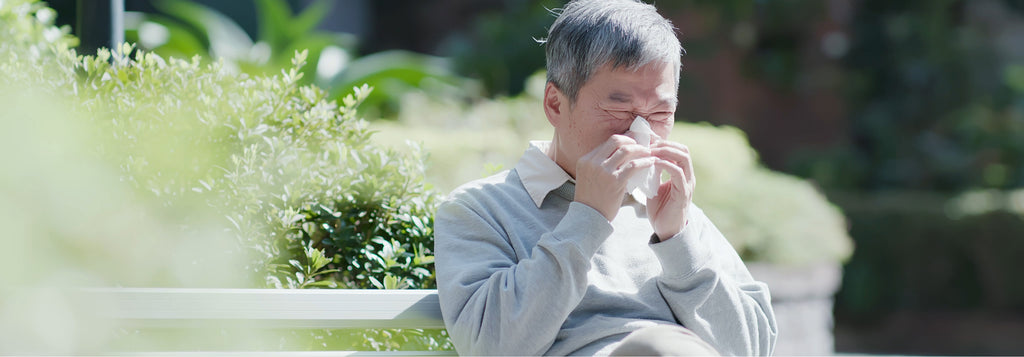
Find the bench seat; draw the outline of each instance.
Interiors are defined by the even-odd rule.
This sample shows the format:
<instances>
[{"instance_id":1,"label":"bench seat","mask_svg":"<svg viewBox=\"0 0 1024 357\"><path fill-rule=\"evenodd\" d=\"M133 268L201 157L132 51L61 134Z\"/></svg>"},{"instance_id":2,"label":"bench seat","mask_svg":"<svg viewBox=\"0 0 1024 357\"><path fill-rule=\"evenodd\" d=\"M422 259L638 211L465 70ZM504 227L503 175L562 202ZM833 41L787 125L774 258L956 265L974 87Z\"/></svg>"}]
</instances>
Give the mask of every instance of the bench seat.
<instances>
[{"instance_id":1,"label":"bench seat","mask_svg":"<svg viewBox=\"0 0 1024 357\"><path fill-rule=\"evenodd\" d=\"M308 290L280 289L203 289L181 288L90 288L81 290L81 302L88 304L92 318L110 321L119 327L144 329L155 328L202 329L233 328L260 329L336 329L357 328L368 329L391 328L420 329L444 329L436 290L360 290L338 289ZM454 351L398 351L376 352L357 351L225 352L182 351L178 352L133 352L125 354L145 356L375 356L455 355Z\"/></svg>"}]
</instances>

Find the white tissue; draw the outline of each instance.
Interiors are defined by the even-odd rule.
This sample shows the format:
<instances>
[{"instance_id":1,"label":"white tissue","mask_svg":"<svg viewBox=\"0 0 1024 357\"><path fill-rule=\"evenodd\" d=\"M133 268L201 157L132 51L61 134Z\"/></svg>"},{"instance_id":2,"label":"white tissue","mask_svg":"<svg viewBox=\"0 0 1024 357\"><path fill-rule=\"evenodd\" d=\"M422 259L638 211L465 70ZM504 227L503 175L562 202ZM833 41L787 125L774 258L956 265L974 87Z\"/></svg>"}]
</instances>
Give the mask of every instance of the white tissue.
<instances>
[{"instance_id":1,"label":"white tissue","mask_svg":"<svg viewBox=\"0 0 1024 357\"><path fill-rule=\"evenodd\" d=\"M648 198L652 198L657 196L660 183L660 176L654 166L650 167L635 174L627 183L627 192L631 192L638 190ZM637 143L645 147L649 147L654 134L649 124L644 118L637 116L631 125L629 131L632 132Z\"/></svg>"}]
</instances>

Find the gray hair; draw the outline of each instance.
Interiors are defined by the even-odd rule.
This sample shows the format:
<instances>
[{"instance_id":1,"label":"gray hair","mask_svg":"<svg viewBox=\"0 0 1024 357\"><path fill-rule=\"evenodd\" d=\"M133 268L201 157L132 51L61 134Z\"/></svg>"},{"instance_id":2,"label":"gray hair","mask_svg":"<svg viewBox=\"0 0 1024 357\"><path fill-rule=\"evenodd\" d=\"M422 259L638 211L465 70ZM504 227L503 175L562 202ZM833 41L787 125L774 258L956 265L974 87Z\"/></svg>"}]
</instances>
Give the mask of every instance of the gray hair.
<instances>
[{"instance_id":1,"label":"gray hair","mask_svg":"<svg viewBox=\"0 0 1024 357\"><path fill-rule=\"evenodd\" d=\"M655 61L661 61L674 66L677 86L683 50L671 22L660 15L654 6L635 0L573 0L564 7L550 28L547 39L538 41L546 45L547 80L559 88L574 103L581 88L600 67L610 63L613 68L624 68L635 70Z\"/></svg>"}]
</instances>

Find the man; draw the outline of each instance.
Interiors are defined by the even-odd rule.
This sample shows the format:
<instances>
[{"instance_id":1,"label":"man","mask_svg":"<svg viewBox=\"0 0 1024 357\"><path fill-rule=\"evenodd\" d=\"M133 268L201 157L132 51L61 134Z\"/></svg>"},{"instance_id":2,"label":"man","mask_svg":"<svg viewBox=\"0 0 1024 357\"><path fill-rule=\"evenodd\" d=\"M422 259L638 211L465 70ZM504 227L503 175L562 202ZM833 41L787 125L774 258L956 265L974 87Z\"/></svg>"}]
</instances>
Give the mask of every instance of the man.
<instances>
[{"instance_id":1,"label":"man","mask_svg":"<svg viewBox=\"0 0 1024 357\"><path fill-rule=\"evenodd\" d=\"M579 0L567 4L550 29L546 45L548 79L543 100L544 112L556 131L551 142L533 142L514 169L460 186L438 209L435 226L437 282L444 320L458 353L473 355L631 355L770 355L775 344L776 326L766 285L754 281L734 250L698 207L691 203L695 182L687 146L665 140L673 126L679 78L681 47L670 22L659 15L653 6L630 0ZM627 191L627 180L653 167L671 177L646 198L639 190ZM652 141L637 143L637 133L628 131L638 116L645 119L655 135Z\"/></svg>"}]
</instances>

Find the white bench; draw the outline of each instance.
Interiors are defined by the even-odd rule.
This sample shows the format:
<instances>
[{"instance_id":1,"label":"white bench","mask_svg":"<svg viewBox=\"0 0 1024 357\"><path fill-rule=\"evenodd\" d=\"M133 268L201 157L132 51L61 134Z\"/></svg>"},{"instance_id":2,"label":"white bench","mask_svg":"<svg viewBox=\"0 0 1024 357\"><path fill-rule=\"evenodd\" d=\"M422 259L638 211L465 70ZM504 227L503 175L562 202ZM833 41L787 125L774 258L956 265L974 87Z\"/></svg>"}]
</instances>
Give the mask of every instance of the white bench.
<instances>
[{"instance_id":1,"label":"white bench","mask_svg":"<svg viewBox=\"0 0 1024 357\"><path fill-rule=\"evenodd\" d=\"M203 328L292 329L401 328L444 329L436 290L362 290L222 289L138 288L95 288L82 290L82 300L92 306L94 317L127 329L138 328L174 328L197 329ZM307 352L249 351L235 352L213 351L189 351L187 345L185 351L156 352L134 351L124 353L129 355L192 356L209 355L226 356L360 356L383 355L455 355L454 351L369 352L357 351L321 351Z\"/></svg>"}]
</instances>

